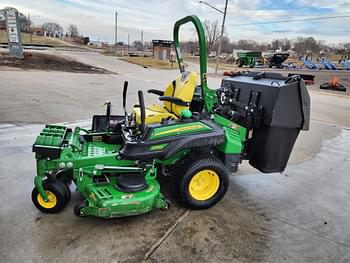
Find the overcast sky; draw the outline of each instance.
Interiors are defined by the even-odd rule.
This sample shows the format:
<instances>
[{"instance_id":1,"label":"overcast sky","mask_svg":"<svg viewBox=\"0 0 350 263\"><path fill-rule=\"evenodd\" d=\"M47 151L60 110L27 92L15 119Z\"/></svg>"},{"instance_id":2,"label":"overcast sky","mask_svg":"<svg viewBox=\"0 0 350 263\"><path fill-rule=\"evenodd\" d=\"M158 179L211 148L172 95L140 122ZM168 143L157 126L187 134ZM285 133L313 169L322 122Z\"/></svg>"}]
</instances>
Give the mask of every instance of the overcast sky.
<instances>
[{"instance_id":1,"label":"overcast sky","mask_svg":"<svg viewBox=\"0 0 350 263\"><path fill-rule=\"evenodd\" d=\"M118 11L118 40L126 42L129 33L131 42L140 39L140 32L143 28L145 41L156 39L172 39L172 27L176 20L190 14L197 14L201 20L207 19L212 21L217 20L221 23L222 15L218 12L203 4L199 4L197 0L81 0L37 0L33 1L23 0L0 0L0 9L7 7L14 7L24 14L31 14L33 21L37 24L48 21L59 23L65 30L69 24L77 25L80 33L89 36L95 40L114 42L114 12ZM229 0L226 27L226 34L232 41L242 39L251 39L259 41L271 40L277 38L295 38L299 36L312 36L318 39L323 39L330 43L350 42L350 4L350 0L260 0ZM242 24L271 21L302 19L317 17L328 17L330 16L349 16L344 18L314 21L236 26ZM195 40L190 27L185 27L181 34L183 40ZM218 8L223 10L225 0L206 0Z\"/></svg>"}]
</instances>

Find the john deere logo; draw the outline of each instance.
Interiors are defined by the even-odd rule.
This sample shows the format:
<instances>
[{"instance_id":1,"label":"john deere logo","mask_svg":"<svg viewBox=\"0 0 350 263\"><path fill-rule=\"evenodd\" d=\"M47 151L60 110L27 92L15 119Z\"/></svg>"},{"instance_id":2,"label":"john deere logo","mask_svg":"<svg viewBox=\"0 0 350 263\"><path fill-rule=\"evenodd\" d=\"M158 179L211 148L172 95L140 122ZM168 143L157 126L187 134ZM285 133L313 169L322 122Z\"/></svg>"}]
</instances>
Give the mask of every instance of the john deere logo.
<instances>
[{"instance_id":1,"label":"john deere logo","mask_svg":"<svg viewBox=\"0 0 350 263\"><path fill-rule=\"evenodd\" d=\"M168 144L160 144L158 145L154 145L149 148L151 151L161 150L165 148Z\"/></svg>"},{"instance_id":2,"label":"john deere logo","mask_svg":"<svg viewBox=\"0 0 350 263\"><path fill-rule=\"evenodd\" d=\"M174 129L172 129L160 132L154 134L154 136L159 136L169 134L179 133L187 131L196 130L203 128L203 125L199 124L196 125L188 126L179 127Z\"/></svg>"}]
</instances>

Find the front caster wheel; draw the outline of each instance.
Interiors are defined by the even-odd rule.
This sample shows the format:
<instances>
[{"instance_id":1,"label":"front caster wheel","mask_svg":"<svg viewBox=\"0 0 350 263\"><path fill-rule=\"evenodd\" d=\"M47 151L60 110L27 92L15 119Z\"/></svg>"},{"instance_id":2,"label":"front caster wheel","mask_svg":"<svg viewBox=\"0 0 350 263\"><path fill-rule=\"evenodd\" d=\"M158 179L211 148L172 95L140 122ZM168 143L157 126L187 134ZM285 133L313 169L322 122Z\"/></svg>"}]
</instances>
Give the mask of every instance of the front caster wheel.
<instances>
[{"instance_id":1,"label":"front caster wheel","mask_svg":"<svg viewBox=\"0 0 350 263\"><path fill-rule=\"evenodd\" d=\"M82 213L82 209L88 206L87 202L85 200L83 201L82 201L77 204L76 205L74 208L74 214L78 217L82 217L86 216Z\"/></svg>"},{"instance_id":2,"label":"front caster wheel","mask_svg":"<svg viewBox=\"0 0 350 263\"><path fill-rule=\"evenodd\" d=\"M69 186L70 185L66 183L60 180L61 179L53 178L55 179L44 180L43 183L45 184L47 182L53 182L58 185L59 188L64 189L65 196L67 204L70 201L71 197L71 192Z\"/></svg>"},{"instance_id":3,"label":"front caster wheel","mask_svg":"<svg viewBox=\"0 0 350 263\"><path fill-rule=\"evenodd\" d=\"M161 207L161 211L168 211L170 208L172 204L171 200L167 198L165 198L166 206L162 208Z\"/></svg>"},{"instance_id":4,"label":"front caster wheel","mask_svg":"<svg viewBox=\"0 0 350 263\"><path fill-rule=\"evenodd\" d=\"M46 213L57 213L61 211L66 205L68 202L67 194L66 190L63 185L63 183L54 180L52 181L46 181L43 183L43 187L45 191L48 198L48 202L45 202L38 191L35 186L32 192L32 201L33 203L41 212Z\"/></svg>"}]
</instances>

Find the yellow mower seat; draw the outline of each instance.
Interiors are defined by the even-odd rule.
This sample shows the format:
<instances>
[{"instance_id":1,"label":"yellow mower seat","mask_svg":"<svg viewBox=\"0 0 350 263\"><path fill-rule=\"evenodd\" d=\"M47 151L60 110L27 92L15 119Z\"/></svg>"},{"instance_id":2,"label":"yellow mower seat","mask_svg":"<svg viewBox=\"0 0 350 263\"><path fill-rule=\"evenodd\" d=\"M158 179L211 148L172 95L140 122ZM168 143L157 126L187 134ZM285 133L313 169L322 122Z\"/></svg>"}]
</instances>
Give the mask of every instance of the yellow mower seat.
<instances>
[{"instance_id":1,"label":"yellow mower seat","mask_svg":"<svg viewBox=\"0 0 350 263\"><path fill-rule=\"evenodd\" d=\"M183 72L179 77L168 85L165 90L163 96L177 98L182 100L182 101L190 103L192 100L197 82L197 73L193 72ZM181 111L185 109L189 109L189 106L178 105L172 102L164 101L162 105L156 104L150 105L145 107L145 124L159 123L164 119L178 119L181 115ZM136 121L139 125L141 122L141 113L139 107L134 107L133 112L136 117Z\"/></svg>"},{"instance_id":2,"label":"yellow mower seat","mask_svg":"<svg viewBox=\"0 0 350 263\"><path fill-rule=\"evenodd\" d=\"M153 105L147 106L146 105L145 114L146 118L145 119L145 124L158 123L159 123L164 119L177 119L177 116L167 111L165 107L160 105L154 104ZM138 107L134 107L134 112L136 116L136 121L139 125L141 123L141 119L140 108Z\"/></svg>"}]
</instances>

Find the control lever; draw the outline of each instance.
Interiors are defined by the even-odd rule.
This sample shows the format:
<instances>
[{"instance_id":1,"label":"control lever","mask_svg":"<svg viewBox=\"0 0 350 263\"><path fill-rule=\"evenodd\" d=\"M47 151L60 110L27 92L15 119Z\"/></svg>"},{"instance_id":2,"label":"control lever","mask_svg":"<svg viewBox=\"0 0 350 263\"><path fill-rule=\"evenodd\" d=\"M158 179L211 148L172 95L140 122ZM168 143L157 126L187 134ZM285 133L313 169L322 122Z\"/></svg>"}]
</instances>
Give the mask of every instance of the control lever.
<instances>
[{"instance_id":1,"label":"control lever","mask_svg":"<svg viewBox=\"0 0 350 263\"><path fill-rule=\"evenodd\" d=\"M143 92L139 90L138 93L140 108L141 118L140 131L142 135L145 129L145 105L144 101Z\"/></svg>"},{"instance_id":2,"label":"control lever","mask_svg":"<svg viewBox=\"0 0 350 263\"><path fill-rule=\"evenodd\" d=\"M296 81L300 81L301 78L300 75L293 75L289 77L288 77L286 81L285 80L285 84L288 84Z\"/></svg>"},{"instance_id":3,"label":"control lever","mask_svg":"<svg viewBox=\"0 0 350 263\"><path fill-rule=\"evenodd\" d=\"M265 77L265 72L261 72L259 73L253 77L253 80L257 80L261 79Z\"/></svg>"},{"instance_id":4,"label":"control lever","mask_svg":"<svg viewBox=\"0 0 350 263\"><path fill-rule=\"evenodd\" d=\"M103 104L107 106L106 109L106 131L108 131L110 127L111 113L111 105L112 105L110 101L108 101Z\"/></svg>"},{"instance_id":5,"label":"control lever","mask_svg":"<svg viewBox=\"0 0 350 263\"><path fill-rule=\"evenodd\" d=\"M126 108L126 101L127 91L128 85L128 81L126 81L124 82L123 93L123 108L126 120L127 120L127 115L128 117L127 113Z\"/></svg>"}]
</instances>

